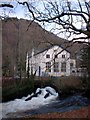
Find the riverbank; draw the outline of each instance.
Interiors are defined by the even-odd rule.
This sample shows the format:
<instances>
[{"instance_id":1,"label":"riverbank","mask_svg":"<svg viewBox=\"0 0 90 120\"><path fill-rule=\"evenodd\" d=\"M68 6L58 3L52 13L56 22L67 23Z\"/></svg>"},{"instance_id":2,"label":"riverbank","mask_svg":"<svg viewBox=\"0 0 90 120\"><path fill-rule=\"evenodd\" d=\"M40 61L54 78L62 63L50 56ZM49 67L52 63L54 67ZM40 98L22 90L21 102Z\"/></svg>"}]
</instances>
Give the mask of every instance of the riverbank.
<instances>
[{"instance_id":1,"label":"riverbank","mask_svg":"<svg viewBox=\"0 0 90 120\"><path fill-rule=\"evenodd\" d=\"M90 119L90 113L89 115L90 111L90 106L86 107L83 107L79 109L65 112L49 113L45 114L43 114L33 115L29 117L26 118L31 119L50 119L53 118L51 119L58 118L56 119L61 118L81 118Z\"/></svg>"},{"instance_id":2,"label":"riverbank","mask_svg":"<svg viewBox=\"0 0 90 120\"><path fill-rule=\"evenodd\" d=\"M83 107L76 110L69 111L65 112L60 112L54 113L56 112L53 113L41 114L29 116L25 117L27 116L20 118L2 118L2 120L44 120L42 119L47 120L51 120L49 119L56 120L54 119L58 120L69 119L71 120L76 119L83 120L83 119L87 120L88 119L89 120L90 118L90 113L89 115L90 111L90 106L86 106L88 107Z\"/></svg>"},{"instance_id":3,"label":"riverbank","mask_svg":"<svg viewBox=\"0 0 90 120\"><path fill-rule=\"evenodd\" d=\"M26 95L33 93L31 92L35 92L37 88L43 88L47 86L49 86L55 89L58 94L63 98L76 93L86 91L82 88L83 84L82 86L82 80L78 77L68 76L70 77L47 77L39 78L39 80L30 78L29 79L25 78L22 79L22 80L11 78L12 79L6 78L4 79L3 77L2 82L2 102L7 102L11 100L13 100L17 98L22 98L24 96L28 96Z\"/></svg>"}]
</instances>

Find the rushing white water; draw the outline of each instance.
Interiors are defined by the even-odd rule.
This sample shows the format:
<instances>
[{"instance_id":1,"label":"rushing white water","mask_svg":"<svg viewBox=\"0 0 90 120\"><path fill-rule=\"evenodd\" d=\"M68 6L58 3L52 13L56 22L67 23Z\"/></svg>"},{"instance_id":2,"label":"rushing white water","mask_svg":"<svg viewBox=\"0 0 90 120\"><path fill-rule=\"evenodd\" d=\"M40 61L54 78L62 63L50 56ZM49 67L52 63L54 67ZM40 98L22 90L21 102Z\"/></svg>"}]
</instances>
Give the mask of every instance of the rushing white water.
<instances>
[{"instance_id":1,"label":"rushing white water","mask_svg":"<svg viewBox=\"0 0 90 120\"><path fill-rule=\"evenodd\" d=\"M2 114L3 118L9 117L8 116L8 114L14 113L22 111L35 109L40 107L41 106L48 104L54 101L58 96L58 94L53 88L49 87L44 87L46 88L38 88L36 91L37 94L41 89L41 93L36 96L38 97L32 97L32 99L30 100L24 101L35 93L31 93L33 94L26 96L28 97L23 97L20 99L15 99L15 100L4 103L2 103ZM45 99L45 95L48 94L48 95Z\"/></svg>"}]
</instances>

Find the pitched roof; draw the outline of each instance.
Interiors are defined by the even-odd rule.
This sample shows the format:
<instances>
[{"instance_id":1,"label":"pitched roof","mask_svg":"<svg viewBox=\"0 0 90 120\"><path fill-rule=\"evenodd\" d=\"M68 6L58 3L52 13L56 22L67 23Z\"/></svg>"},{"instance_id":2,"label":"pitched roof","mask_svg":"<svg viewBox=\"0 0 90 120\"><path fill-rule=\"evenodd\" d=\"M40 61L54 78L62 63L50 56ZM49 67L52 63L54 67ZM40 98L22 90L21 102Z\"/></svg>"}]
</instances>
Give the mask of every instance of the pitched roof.
<instances>
[{"instance_id":1,"label":"pitched roof","mask_svg":"<svg viewBox=\"0 0 90 120\"><path fill-rule=\"evenodd\" d=\"M35 54L33 55L35 56L46 51L47 51L55 46L61 47L62 49L70 53L70 51L69 51L65 48L60 45L54 44L56 45L48 46L48 47L43 49L40 51L34 50ZM30 53L29 58L31 58L32 57Z\"/></svg>"},{"instance_id":2,"label":"pitched roof","mask_svg":"<svg viewBox=\"0 0 90 120\"><path fill-rule=\"evenodd\" d=\"M7 58L7 54L12 64L14 64L16 63L18 51L20 52L21 55L24 59L25 57L27 52L31 53L32 49L32 48L36 48L35 49L36 54L40 52L46 50L44 49L49 49L50 47L54 45L58 45L71 53L71 57L74 58L75 58L76 53L84 46L82 45L77 43L73 44L69 42L69 41L59 37L56 35L52 33L47 31L41 27L38 23L34 22L32 22L32 25L30 20L20 19L14 18L10 18L2 21L2 43L3 61L2 59L3 63ZM19 50L18 50L17 45L19 39L20 46ZM13 67L12 68L13 70Z\"/></svg>"}]
</instances>

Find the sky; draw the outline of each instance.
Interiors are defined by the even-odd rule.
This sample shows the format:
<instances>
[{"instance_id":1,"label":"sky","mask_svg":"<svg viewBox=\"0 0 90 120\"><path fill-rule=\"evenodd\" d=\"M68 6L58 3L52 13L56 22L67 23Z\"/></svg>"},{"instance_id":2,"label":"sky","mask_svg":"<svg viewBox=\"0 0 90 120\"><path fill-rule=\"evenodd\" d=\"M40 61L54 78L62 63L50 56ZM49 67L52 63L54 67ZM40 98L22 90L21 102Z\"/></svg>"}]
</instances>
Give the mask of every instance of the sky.
<instances>
[{"instance_id":1,"label":"sky","mask_svg":"<svg viewBox=\"0 0 90 120\"><path fill-rule=\"evenodd\" d=\"M5 9L0 8L1 13L0 11L0 13L3 17L4 14L8 16L9 15L11 17L16 17L20 19L21 18L27 19L30 20L30 14L25 14L30 12L28 12L28 9L27 9L22 5L17 4L16 0L0 0L1 3L9 3L14 5L14 6L13 10L12 8L3 8ZM51 1L49 0L25 0L26 1L30 1L30 4L34 6L36 8L40 10L38 11L43 11L45 14L46 10L45 12L43 5L43 1L48 2L46 1ZM49 31L53 28L54 28L58 27L57 28L61 27L53 23L51 24L52 23L48 24L50 23L45 23L43 27L43 24L40 25L45 29ZM67 37L66 34L59 34L58 30L56 28L55 32L54 30L50 31L53 32L53 33L58 35L59 36L64 38ZM72 6L73 8L78 9L77 6L77 2L76 1L78 0L67 0L73 3ZM81 22L77 22L75 18L75 22L74 23L76 27L81 28ZM23 0L18 0L22 2L25 1ZM90 1L90 0L86 0L89 1ZM83 24L85 27L84 23ZM64 0L63 1L64 3ZM84 7L83 8L84 10Z\"/></svg>"}]
</instances>

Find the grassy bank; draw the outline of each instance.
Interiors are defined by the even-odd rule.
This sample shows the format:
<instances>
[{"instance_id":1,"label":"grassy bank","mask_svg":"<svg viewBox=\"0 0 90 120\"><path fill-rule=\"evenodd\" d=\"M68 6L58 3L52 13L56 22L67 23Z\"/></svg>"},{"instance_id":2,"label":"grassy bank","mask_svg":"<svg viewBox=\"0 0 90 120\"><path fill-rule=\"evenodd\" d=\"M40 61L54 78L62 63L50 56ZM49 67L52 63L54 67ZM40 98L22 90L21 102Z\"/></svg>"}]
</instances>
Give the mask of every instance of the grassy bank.
<instances>
[{"instance_id":1,"label":"grassy bank","mask_svg":"<svg viewBox=\"0 0 90 120\"><path fill-rule=\"evenodd\" d=\"M16 98L20 98L24 96L28 96L27 95L32 93L33 91L34 93L39 86L41 89L41 87L50 86L56 89L57 92L61 94L60 95L64 96L63 97L71 94L75 91L80 91L81 88L82 90L82 80L81 82L80 78L74 77L62 77L58 78L52 77L54 78L51 77L47 78L41 78L37 80L31 79L33 78L20 80L18 79L6 79L2 81L2 100L3 102L15 99Z\"/></svg>"},{"instance_id":2,"label":"grassy bank","mask_svg":"<svg viewBox=\"0 0 90 120\"><path fill-rule=\"evenodd\" d=\"M83 83L81 78L79 77L71 76L67 77L63 76L65 77L57 77L59 78L55 77L48 78L48 81L47 78L44 78L44 81L43 78L40 78L40 81L36 82L40 84L39 85L43 87L47 86L51 86L51 87L55 88L55 89L59 94L61 97L68 97L66 96L70 95L84 91L83 90Z\"/></svg>"},{"instance_id":3,"label":"grassy bank","mask_svg":"<svg viewBox=\"0 0 90 120\"><path fill-rule=\"evenodd\" d=\"M23 79L21 82L18 78L18 80L10 79L12 80L7 80L2 83L2 100L3 102L15 99L16 98L21 98L22 96L26 96L28 94L32 93L32 92L34 89L34 81L30 79Z\"/></svg>"}]
</instances>

